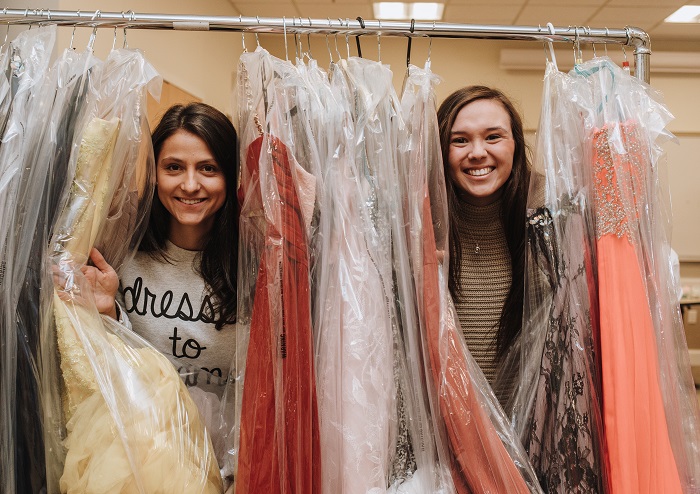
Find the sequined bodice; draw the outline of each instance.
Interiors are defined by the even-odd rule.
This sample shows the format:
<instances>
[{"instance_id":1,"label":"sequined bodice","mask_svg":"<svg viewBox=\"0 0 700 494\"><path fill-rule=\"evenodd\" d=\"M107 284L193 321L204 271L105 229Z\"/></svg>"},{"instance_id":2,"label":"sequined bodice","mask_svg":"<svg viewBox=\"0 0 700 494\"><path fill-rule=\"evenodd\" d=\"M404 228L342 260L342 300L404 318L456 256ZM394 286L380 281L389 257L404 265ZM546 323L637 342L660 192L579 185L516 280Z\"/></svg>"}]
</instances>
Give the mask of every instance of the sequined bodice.
<instances>
[{"instance_id":1,"label":"sequined bodice","mask_svg":"<svg viewBox=\"0 0 700 494\"><path fill-rule=\"evenodd\" d=\"M640 131L636 122L625 122L616 124L609 124L593 133L593 164L596 217L596 234L598 238L612 233L618 237L627 236L632 243L634 229L633 224L639 216L638 207L645 203L644 172L650 165L647 148L640 135Z\"/></svg>"}]
</instances>

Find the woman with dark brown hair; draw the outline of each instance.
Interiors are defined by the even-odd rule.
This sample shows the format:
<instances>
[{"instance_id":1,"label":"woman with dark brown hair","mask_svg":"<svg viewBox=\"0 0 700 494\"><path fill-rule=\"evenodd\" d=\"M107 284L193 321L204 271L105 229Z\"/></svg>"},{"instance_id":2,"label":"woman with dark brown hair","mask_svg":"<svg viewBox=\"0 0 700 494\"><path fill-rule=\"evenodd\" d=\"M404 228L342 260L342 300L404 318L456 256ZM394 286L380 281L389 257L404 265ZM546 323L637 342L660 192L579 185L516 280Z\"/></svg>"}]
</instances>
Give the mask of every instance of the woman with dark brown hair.
<instances>
[{"instance_id":1,"label":"woman with dark brown hair","mask_svg":"<svg viewBox=\"0 0 700 494\"><path fill-rule=\"evenodd\" d=\"M238 229L240 210L236 192L239 163L237 134L232 123L221 111L202 103L170 106L153 132L152 139L156 170L155 193L146 231L134 259L124 265L118 276L97 250L92 250L91 259L94 265L84 270L92 284L98 310L123 322L171 360L185 382L210 432L219 430L219 402L228 380L236 342L235 324L237 304ZM224 448L223 439L211 434L217 458L221 458ZM119 290L118 304L114 302Z\"/></svg>"},{"instance_id":2,"label":"woman with dark brown hair","mask_svg":"<svg viewBox=\"0 0 700 494\"><path fill-rule=\"evenodd\" d=\"M450 247L449 286L467 345L489 382L493 384L498 368L518 334L522 323L526 237L526 205L529 187L530 169L521 118L511 101L499 90L483 86L469 86L456 91L446 98L438 110L438 117L449 207ZM502 404L508 396L499 396Z\"/></svg>"}]
</instances>

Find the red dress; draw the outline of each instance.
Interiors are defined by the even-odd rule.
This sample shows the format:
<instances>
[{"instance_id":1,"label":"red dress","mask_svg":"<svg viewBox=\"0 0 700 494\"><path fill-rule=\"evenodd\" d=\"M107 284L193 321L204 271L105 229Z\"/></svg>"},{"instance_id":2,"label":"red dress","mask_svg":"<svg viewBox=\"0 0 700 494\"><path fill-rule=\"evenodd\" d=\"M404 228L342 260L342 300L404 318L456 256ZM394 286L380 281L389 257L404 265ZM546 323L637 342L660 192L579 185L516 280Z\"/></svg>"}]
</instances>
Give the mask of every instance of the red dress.
<instances>
[{"instance_id":1,"label":"red dress","mask_svg":"<svg viewBox=\"0 0 700 494\"><path fill-rule=\"evenodd\" d=\"M267 223L264 246L257 277L243 390L240 432L240 448L236 481L236 494L320 493L320 448L311 327L308 252L303 218L285 145L276 137L268 137L267 153L279 196L264 198L272 205L266 215ZM256 175L264 137L258 137L248 148L246 164L251 174Z\"/></svg>"}]
</instances>

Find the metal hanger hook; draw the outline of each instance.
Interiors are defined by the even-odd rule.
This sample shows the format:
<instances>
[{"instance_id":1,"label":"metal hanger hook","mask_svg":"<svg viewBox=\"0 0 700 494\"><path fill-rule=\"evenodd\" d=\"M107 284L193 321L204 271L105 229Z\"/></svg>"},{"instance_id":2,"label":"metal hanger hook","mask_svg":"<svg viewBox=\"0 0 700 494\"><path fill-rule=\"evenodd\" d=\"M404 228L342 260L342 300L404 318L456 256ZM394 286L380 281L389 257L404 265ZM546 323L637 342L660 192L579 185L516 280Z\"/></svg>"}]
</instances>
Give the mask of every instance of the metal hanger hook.
<instances>
[{"instance_id":1,"label":"metal hanger hook","mask_svg":"<svg viewBox=\"0 0 700 494\"><path fill-rule=\"evenodd\" d=\"M70 42L69 49L74 49L73 42L74 44L74 38L76 30L77 25L74 25L73 28ZM80 16L80 10L77 10L76 14L79 19Z\"/></svg>"},{"instance_id":2,"label":"metal hanger hook","mask_svg":"<svg viewBox=\"0 0 700 494\"><path fill-rule=\"evenodd\" d=\"M606 43L604 44L605 56L608 57L608 53L607 48L608 41L606 39ZM609 36L609 31L608 27L605 27L606 38L607 37Z\"/></svg>"},{"instance_id":3,"label":"metal hanger hook","mask_svg":"<svg viewBox=\"0 0 700 494\"><path fill-rule=\"evenodd\" d=\"M256 30L255 35L257 46L259 48L260 48L260 44L258 34ZM259 16L256 16L256 18L258 25L260 25L260 21Z\"/></svg>"},{"instance_id":4,"label":"metal hanger hook","mask_svg":"<svg viewBox=\"0 0 700 494\"><path fill-rule=\"evenodd\" d=\"M329 43L329 33L326 33L326 38L325 36L327 48L329 56L330 64L334 63ZM332 23L329 17L327 17L329 29L332 28Z\"/></svg>"},{"instance_id":5,"label":"metal hanger hook","mask_svg":"<svg viewBox=\"0 0 700 494\"><path fill-rule=\"evenodd\" d=\"M242 29L241 31L242 39L242 44L243 52L246 53L248 52L245 41L245 30ZM243 24L242 23L242 15L239 15L239 23Z\"/></svg>"},{"instance_id":6,"label":"metal hanger hook","mask_svg":"<svg viewBox=\"0 0 700 494\"><path fill-rule=\"evenodd\" d=\"M431 61L432 43L433 37L429 35L428 36L429 40L428 55L427 53L426 66L430 68ZM433 20L432 30L430 31L434 31L436 26L436 22L434 21Z\"/></svg>"},{"instance_id":7,"label":"metal hanger hook","mask_svg":"<svg viewBox=\"0 0 700 494\"><path fill-rule=\"evenodd\" d=\"M284 36L285 52L285 57L287 61L289 61L288 50L287 36L286 23L286 17L283 16L283 32Z\"/></svg>"}]
</instances>

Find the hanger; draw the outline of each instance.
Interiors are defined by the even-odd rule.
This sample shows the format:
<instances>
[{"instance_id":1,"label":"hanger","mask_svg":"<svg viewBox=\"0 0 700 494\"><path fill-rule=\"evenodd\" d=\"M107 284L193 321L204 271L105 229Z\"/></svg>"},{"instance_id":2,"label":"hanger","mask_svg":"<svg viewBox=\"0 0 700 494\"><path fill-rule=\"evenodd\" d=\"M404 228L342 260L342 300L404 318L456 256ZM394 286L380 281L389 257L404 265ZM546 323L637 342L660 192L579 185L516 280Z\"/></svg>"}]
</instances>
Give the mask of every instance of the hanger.
<instances>
[{"instance_id":1,"label":"hanger","mask_svg":"<svg viewBox=\"0 0 700 494\"><path fill-rule=\"evenodd\" d=\"M606 40L606 43L604 44L605 56L608 57L607 44L608 44ZM609 30L606 26L605 29L606 37L610 36L609 35Z\"/></svg>"},{"instance_id":2,"label":"hanger","mask_svg":"<svg viewBox=\"0 0 700 494\"><path fill-rule=\"evenodd\" d=\"M75 49L73 45L74 41L74 38L76 30L77 25L74 25L72 32L69 48L69 49L73 50ZM76 14L78 18L79 16L80 18L80 10L77 10ZM9 24L8 26L8 31L9 29Z\"/></svg>"},{"instance_id":3,"label":"hanger","mask_svg":"<svg viewBox=\"0 0 700 494\"><path fill-rule=\"evenodd\" d=\"M547 42L551 59L551 61L556 69L558 70L558 66L557 64L556 57L552 41L548 40ZM555 29L552 23L548 21L547 26L550 34L553 36L555 35Z\"/></svg>"},{"instance_id":4,"label":"hanger","mask_svg":"<svg viewBox=\"0 0 700 494\"><path fill-rule=\"evenodd\" d=\"M379 29L377 33L378 53L378 60L380 64L381 62L381 20L378 20L378 23Z\"/></svg>"},{"instance_id":5,"label":"hanger","mask_svg":"<svg viewBox=\"0 0 700 494\"><path fill-rule=\"evenodd\" d=\"M407 69L410 65L411 51L412 40L412 36L409 35L407 45ZM415 19L411 19L410 29L410 33L413 34L415 27Z\"/></svg>"},{"instance_id":6,"label":"hanger","mask_svg":"<svg viewBox=\"0 0 700 494\"><path fill-rule=\"evenodd\" d=\"M289 61L288 50L287 36L286 23L286 17L283 16L283 32L284 36L285 52L285 57L287 61Z\"/></svg>"},{"instance_id":7,"label":"hanger","mask_svg":"<svg viewBox=\"0 0 700 494\"><path fill-rule=\"evenodd\" d=\"M583 62L582 57L582 53L580 47L579 36L578 31L579 27L575 25L575 38L573 47L574 55L574 67L580 64Z\"/></svg>"},{"instance_id":8,"label":"hanger","mask_svg":"<svg viewBox=\"0 0 700 494\"><path fill-rule=\"evenodd\" d=\"M429 41L428 53L427 58L425 64L425 68L430 70L431 62L432 40L432 36L428 35ZM435 29L436 23L437 22L433 21L432 31L436 30Z\"/></svg>"},{"instance_id":9,"label":"hanger","mask_svg":"<svg viewBox=\"0 0 700 494\"><path fill-rule=\"evenodd\" d=\"M326 40L326 44L329 56L331 66L334 62L331 51L329 43L329 35L330 34L326 33L325 40ZM329 17L327 17L329 28L333 27L331 21Z\"/></svg>"},{"instance_id":10,"label":"hanger","mask_svg":"<svg viewBox=\"0 0 700 494\"><path fill-rule=\"evenodd\" d=\"M10 24L9 21L7 24L7 28L3 43L2 42L2 46L3 48L6 44L8 40L10 28ZM3 10L3 15L6 15L7 11L7 7L4 7Z\"/></svg>"},{"instance_id":11,"label":"hanger","mask_svg":"<svg viewBox=\"0 0 700 494\"><path fill-rule=\"evenodd\" d=\"M245 37L245 30L242 30L241 35L242 33L242 43L243 53L247 53L248 51L246 46ZM239 15L239 23L243 24L242 23L242 15Z\"/></svg>"},{"instance_id":12,"label":"hanger","mask_svg":"<svg viewBox=\"0 0 700 494\"><path fill-rule=\"evenodd\" d=\"M307 32L307 50L306 54L309 61L313 59L312 51L311 50L310 36L310 32L311 31ZM306 17L309 22L309 27L311 30L312 26L312 23L310 17Z\"/></svg>"},{"instance_id":13,"label":"hanger","mask_svg":"<svg viewBox=\"0 0 700 494\"><path fill-rule=\"evenodd\" d=\"M127 31L128 24L124 26L123 31L123 48L128 50ZM132 23L135 17L135 13L132 9L126 12L130 15L130 20ZM124 12L122 12L122 16L124 16Z\"/></svg>"},{"instance_id":14,"label":"hanger","mask_svg":"<svg viewBox=\"0 0 700 494\"><path fill-rule=\"evenodd\" d=\"M256 40L257 48L260 48L261 46L259 40L258 34L256 30L255 35ZM259 16L256 16L256 18L258 25L260 25L260 21Z\"/></svg>"},{"instance_id":15,"label":"hanger","mask_svg":"<svg viewBox=\"0 0 700 494\"><path fill-rule=\"evenodd\" d=\"M347 58L349 59L350 57L349 38L349 19L346 18L346 31L345 35L346 47Z\"/></svg>"},{"instance_id":16,"label":"hanger","mask_svg":"<svg viewBox=\"0 0 700 494\"><path fill-rule=\"evenodd\" d=\"M595 43L594 41L591 41L591 45L593 53L593 58L597 58ZM591 32L590 26L587 26L585 29L586 34L590 36Z\"/></svg>"},{"instance_id":17,"label":"hanger","mask_svg":"<svg viewBox=\"0 0 700 494\"><path fill-rule=\"evenodd\" d=\"M358 57L362 58L361 45L360 47L359 35L356 35L356 42L358 54ZM364 21L361 16L359 16L355 19L359 21L360 25L363 30L365 29L365 25Z\"/></svg>"},{"instance_id":18,"label":"hanger","mask_svg":"<svg viewBox=\"0 0 700 494\"><path fill-rule=\"evenodd\" d=\"M95 39L96 39L97 29L97 23L96 23L94 24L93 25L93 30L88 42L88 49L92 51L93 51ZM91 21L99 20L99 17L101 17L101 12L100 10L96 10L94 15L92 16Z\"/></svg>"},{"instance_id":19,"label":"hanger","mask_svg":"<svg viewBox=\"0 0 700 494\"><path fill-rule=\"evenodd\" d=\"M299 35L295 28L296 28L296 19L294 16L292 19L293 35L295 51L295 59L297 62L300 60L302 51L301 42Z\"/></svg>"},{"instance_id":20,"label":"hanger","mask_svg":"<svg viewBox=\"0 0 700 494\"><path fill-rule=\"evenodd\" d=\"M342 58L339 52L337 41L338 32L336 32L334 37L335 45L335 50L339 60L342 59ZM339 17L338 19L341 27L342 27L342 21Z\"/></svg>"}]
</instances>

